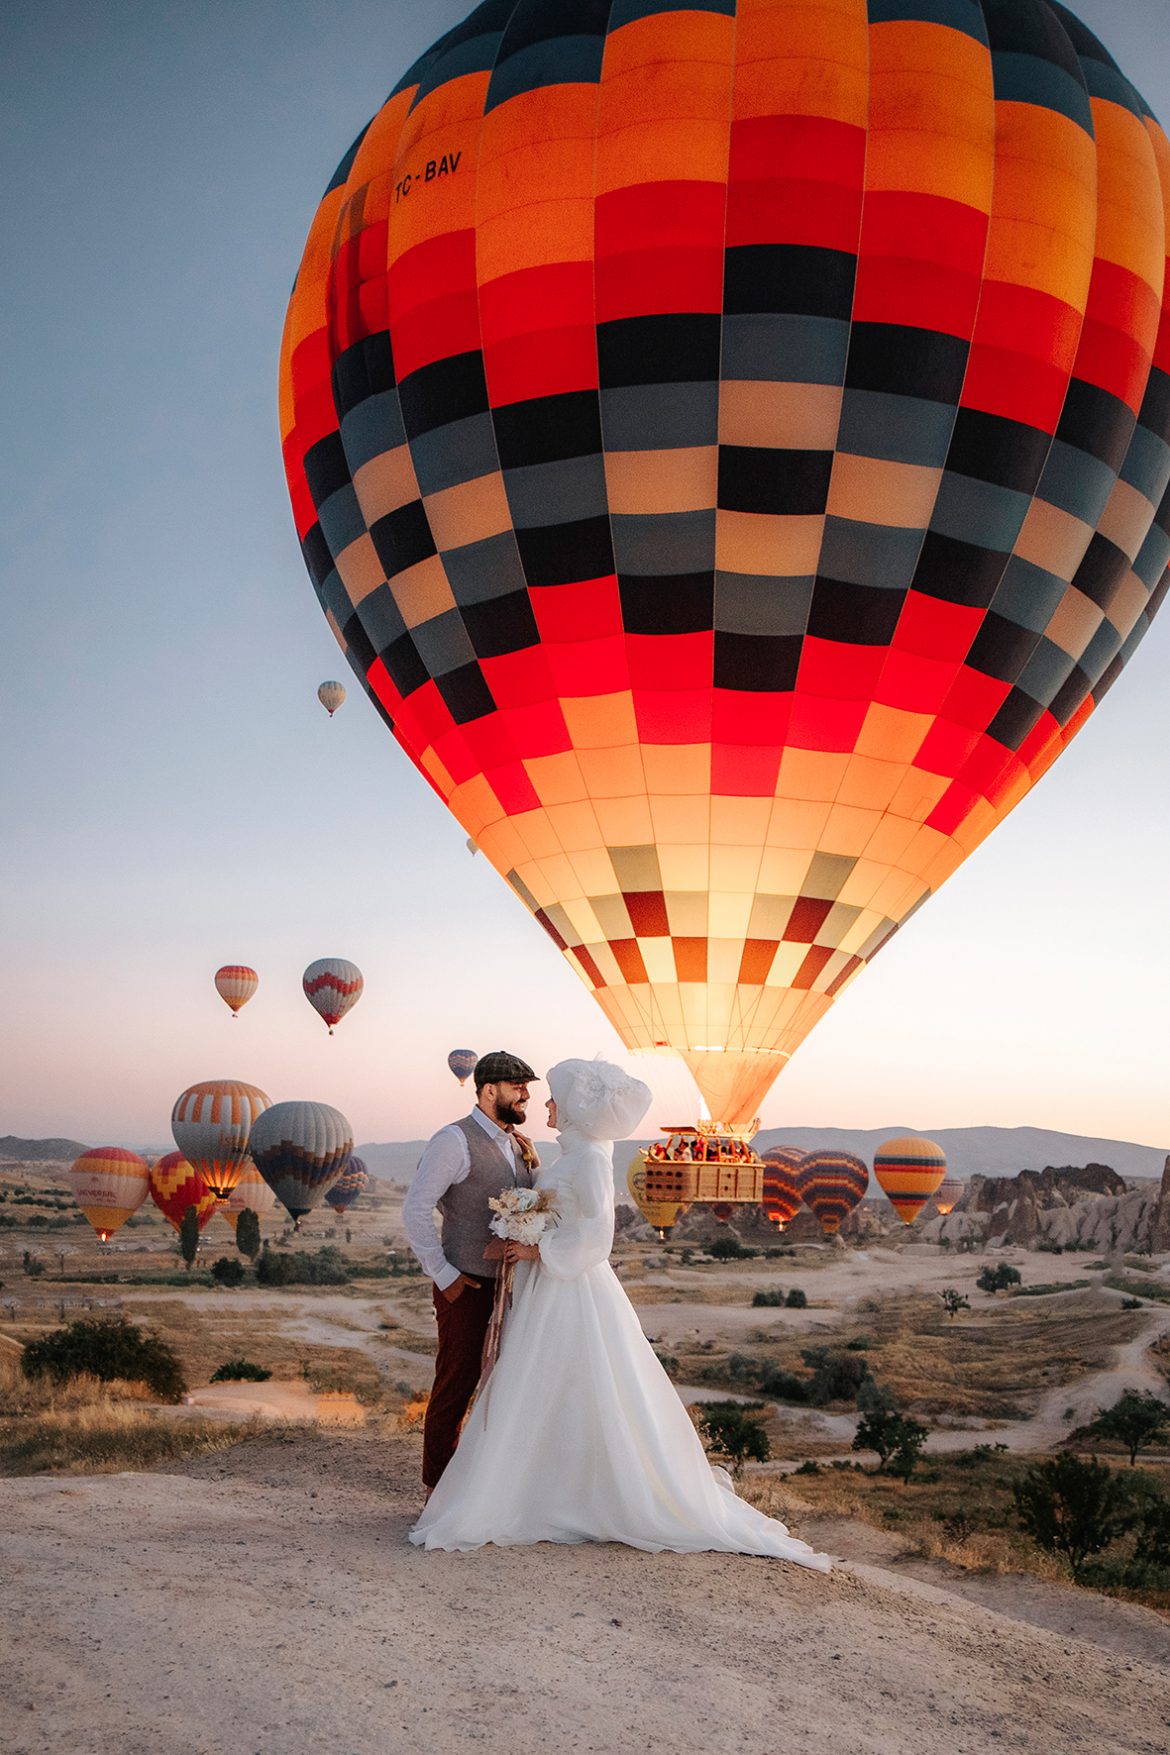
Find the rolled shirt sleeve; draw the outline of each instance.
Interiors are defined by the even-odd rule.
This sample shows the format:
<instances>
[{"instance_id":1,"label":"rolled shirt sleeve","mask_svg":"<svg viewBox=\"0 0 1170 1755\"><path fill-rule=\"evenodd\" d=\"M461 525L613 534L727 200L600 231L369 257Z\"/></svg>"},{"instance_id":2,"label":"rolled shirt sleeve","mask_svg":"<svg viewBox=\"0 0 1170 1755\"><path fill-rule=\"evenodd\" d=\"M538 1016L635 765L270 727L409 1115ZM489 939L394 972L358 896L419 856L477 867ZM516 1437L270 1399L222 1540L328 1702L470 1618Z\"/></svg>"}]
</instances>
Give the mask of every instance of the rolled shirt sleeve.
<instances>
[{"instance_id":1,"label":"rolled shirt sleeve","mask_svg":"<svg viewBox=\"0 0 1170 1755\"><path fill-rule=\"evenodd\" d=\"M460 1270L447 1260L434 1219L434 1208L450 1187L465 1180L470 1171L470 1156L465 1136L459 1127L451 1125L440 1130L428 1143L420 1159L403 1204L403 1223L408 1243L424 1271L442 1292L460 1278Z\"/></svg>"}]
</instances>

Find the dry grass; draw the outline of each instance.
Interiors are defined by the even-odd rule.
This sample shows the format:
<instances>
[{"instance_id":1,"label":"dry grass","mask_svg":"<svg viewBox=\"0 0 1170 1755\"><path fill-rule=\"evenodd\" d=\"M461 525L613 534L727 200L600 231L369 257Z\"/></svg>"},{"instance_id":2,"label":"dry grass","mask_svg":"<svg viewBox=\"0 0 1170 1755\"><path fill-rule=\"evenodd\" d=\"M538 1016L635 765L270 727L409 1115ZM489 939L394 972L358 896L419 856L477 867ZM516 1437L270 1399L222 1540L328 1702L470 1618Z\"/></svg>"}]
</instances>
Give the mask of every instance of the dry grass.
<instances>
[{"instance_id":1,"label":"dry grass","mask_svg":"<svg viewBox=\"0 0 1170 1755\"><path fill-rule=\"evenodd\" d=\"M264 1429L262 1422L228 1422L179 1417L149 1404L149 1393L142 1384L105 1383L88 1376L77 1376L61 1386L24 1378L16 1357L0 1353L0 1477L48 1472L97 1473L146 1468L232 1446Z\"/></svg>"}]
</instances>

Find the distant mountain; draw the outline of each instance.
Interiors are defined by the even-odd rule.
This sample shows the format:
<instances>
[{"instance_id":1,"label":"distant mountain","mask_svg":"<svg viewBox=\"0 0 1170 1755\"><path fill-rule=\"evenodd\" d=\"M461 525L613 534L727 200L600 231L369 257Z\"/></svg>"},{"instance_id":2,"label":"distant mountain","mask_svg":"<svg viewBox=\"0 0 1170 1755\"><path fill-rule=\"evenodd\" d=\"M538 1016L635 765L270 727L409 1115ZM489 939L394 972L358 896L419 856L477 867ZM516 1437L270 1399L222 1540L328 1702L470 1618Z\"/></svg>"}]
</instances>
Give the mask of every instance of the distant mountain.
<instances>
[{"instance_id":1,"label":"distant mountain","mask_svg":"<svg viewBox=\"0 0 1170 1755\"><path fill-rule=\"evenodd\" d=\"M1042 1129L984 1127L929 1130L902 1124L867 1130L831 1128L786 1128L761 1131L754 1144L762 1152L775 1145L790 1144L807 1151L820 1148L850 1151L870 1163L880 1143L903 1134L925 1133L946 1151L949 1173L963 1178L977 1173L991 1176L1014 1175L1022 1170L1096 1163L1107 1165L1127 1179L1155 1179L1161 1176L1167 1149ZM363 1145L354 1149L374 1175L408 1184L426 1142L417 1140ZM626 1171L633 1152L647 1141L631 1140L615 1144L615 1182L620 1196L624 1196ZM547 1142L537 1142L543 1156L548 1156Z\"/></svg>"},{"instance_id":2,"label":"distant mountain","mask_svg":"<svg viewBox=\"0 0 1170 1755\"><path fill-rule=\"evenodd\" d=\"M10 1135L0 1137L0 1158L8 1158L28 1162L36 1162L57 1160L72 1161L89 1148L82 1143L74 1140L57 1138L39 1139L26 1139Z\"/></svg>"}]
</instances>

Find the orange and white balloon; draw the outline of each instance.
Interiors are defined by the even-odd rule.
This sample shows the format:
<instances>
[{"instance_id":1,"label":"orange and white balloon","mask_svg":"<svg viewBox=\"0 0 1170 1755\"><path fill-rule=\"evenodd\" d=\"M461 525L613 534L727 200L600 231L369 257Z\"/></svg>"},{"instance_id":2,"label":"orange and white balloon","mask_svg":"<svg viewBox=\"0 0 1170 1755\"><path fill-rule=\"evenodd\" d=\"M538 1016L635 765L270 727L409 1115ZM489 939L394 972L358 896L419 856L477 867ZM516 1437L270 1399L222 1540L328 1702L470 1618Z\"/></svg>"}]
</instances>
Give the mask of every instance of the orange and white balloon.
<instances>
[{"instance_id":1,"label":"orange and white balloon","mask_svg":"<svg viewBox=\"0 0 1170 1755\"><path fill-rule=\"evenodd\" d=\"M214 982L216 989L235 1017L257 990L259 979L255 970L246 965L224 965L215 973Z\"/></svg>"},{"instance_id":2,"label":"orange and white balloon","mask_svg":"<svg viewBox=\"0 0 1170 1755\"><path fill-rule=\"evenodd\" d=\"M276 1196L249 1159L245 1163L238 1181L225 1202L219 1204L218 1211L234 1233L242 1210L251 1209L260 1220L271 1215L276 1206Z\"/></svg>"},{"instance_id":3,"label":"orange and white balloon","mask_svg":"<svg viewBox=\"0 0 1170 1755\"><path fill-rule=\"evenodd\" d=\"M147 1196L149 1185L149 1169L145 1159L132 1151L117 1147L100 1147L83 1152L75 1161L69 1173L73 1196L102 1243L107 1242L125 1221L137 1211Z\"/></svg>"},{"instance_id":4,"label":"orange and white balloon","mask_svg":"<svg viewBox=\"0 0 1170 1755\"><path fill-rule=\"evenodd\" d=\"M272 1105L269 1097L258 1088L236 1080L212 1080L190 1086L176 1101L172 1114L172 1130L177 1147L217 1199L226 1199L238 1183L248 1154L250 1129L256 1117Z\"/></svg>"}]
</instances>

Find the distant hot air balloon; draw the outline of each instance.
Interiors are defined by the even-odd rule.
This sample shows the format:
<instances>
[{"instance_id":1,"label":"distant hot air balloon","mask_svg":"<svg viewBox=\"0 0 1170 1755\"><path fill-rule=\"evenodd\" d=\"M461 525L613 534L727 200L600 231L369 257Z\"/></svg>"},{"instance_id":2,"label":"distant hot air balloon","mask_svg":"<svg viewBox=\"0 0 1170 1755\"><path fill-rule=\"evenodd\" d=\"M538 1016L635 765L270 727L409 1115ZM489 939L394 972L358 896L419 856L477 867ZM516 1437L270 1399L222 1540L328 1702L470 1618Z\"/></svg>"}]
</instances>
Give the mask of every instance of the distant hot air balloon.
<instances>
[{"instance_id":1,"label":"distant hot air balloon","mask_svg":"<svg viewBox=\"0 0 1170 1755\"><path fill-rule=\"evenodd\" d=\"M734 1207L727 1203L713 1203L710 1208L712 1215L720 1225L726 1225L733 1215Z\"/></svg>"},{"instance_id":2,"label":"distant hot air balloon","mask_svg":"<svg viewBox=\"0 0 1170 1755\"><path fill-rule=\"evenodd\" d=\"M844 988L1027 793L1082 728L1137 647L1165 595L1170 348L1167 254L1170 147L1148 108L1095 37L1057 0L711 0L681 13L650 1L487 0L408 69L328 181L295 282L281 348L280 426L293 513L313 587L348 660L394 737L587 985L628 1048L677 1050L718 1122L747 1121L782 1067Z\"/></svg>"},{"instance_id":3,"label":"distant hot air balloon","mask_svg":"<svg viewBox=\"0 0 1170 1755\"><path fill-rule=\"evenodd\" d=\"M240 1213L246 1208L255 1212L258 1218L264 1218L274 1211L276 1204L275 1196L250 1159L246 1159L240 1173L239 1179L226 1201L219 1205L218 1212L235 1233Z\"/></svg>"},{"instance_id":4,"label":"distant hot air balloon","mask_svg":"<svg viewBox=\"0 0 1170 1755\"><path fill-rule=\"evenodd\" d=\"M795 1216L801 1204L801 1196L794 1172L806 1156L801 1149L787 1146L770 1148L762 1154L764 1166L763 1205L766 1216L780 1231Z\"/></svg>"},{"instance_id":5,"label":"distant hot air balloon","mask_svg":"<svg viewBox=\"0 0 1170 1755\"><path fill-rule=\"evenodd\" d=\"M255 970L245 965L224 965L216 973L214 979L216 989L235 1017L257 990L259 979Z\"/></svg>"},{"instance_id":6,"label":"distant hot air balloon","mask_svg":"<svg viewBox=\"0 0 1170 1755\"><path fill-rule=\"evenodd\" d=\"M309 1101L288 1101L269 1107L253 1124L250 1150L255 1167L299 1228L300 1219L314 1208L341 1176L352 1154L353 1141L351 1125L340 1111L326 1104Z\"/></svg>"},{"instance_id":7,"label":"distant hot air balloon","mask_svg":"<svg viewBox=\"0 0 1170 1755\"><path fill-rule=\"evenodd\" d=\"M248 1153L250 1130L257 1116L271 1105L269 1097L258 1088L235 1080L213 1080L190 1086L177 1100L172 1113L172 1130L177 1146L217 1199L227 1199L238 1182Z\"/></svg>"},{"instance_id":8,"label":"distant hot air balloon","mask_svg":"<svg viewBox=\"0 0 1170 1755\"><path fill-rule=\"evenodd\" d=\"M370 1177L364 1162L361 1158L352 1155L341 1176L324 1195L325 1202L340 1216L344 1215L369 1185Z\"/></svg>"},{"instance_id":9,"label":"distant hot air balloon","mask_svg":"<svg viewBox=\"0 0 1170 1755\"><path fill-rule=\"evenodd\" d=\"M309 965L303 976L303 989L310 1003L327 1024L331 1036L335 1027L361 997L364 984L361 972L354 963L341 958L323 958Z\"/></svg>"},{"instance_id":10,"label":"distant hot air balloon","mask_svg":"<svg viewBox=\"0 0 1170 1755\"><path fill-rule=\"evenodd\" d=\"M936 1209L940 1215L945 1216L952 1211L964 1192L966 1183L959 1177L945 1177L933 1196Z\"/></svg>"},{"instance_id":11,"label":"distant hot air balloon","mask_svg":"<svg viewBox=\"0 0 1170 1755\"><path fill-rule=\"evenodd\" d=\"M107 1242L124 1222L136 1212L146 1197L149 1185L149 1170L146 1161L136 1153L119 1147L101 1147L85 1151L74 1162L69 1173L73 1196L102 1243Z\"/></svg>"},{"instance_id":12,"label":"distant hot air balloon","mask_svg":"<svg viewBox=\"0 0 1170 1755\"><path fill-rule=\"evenodd\" d=\"M458 1079L460 1086L464 1085L466 1080L473 1072L479 1057L476 1051L469 1049L454 1049L448 1054L447 1063L451 1071Z\"/></svg>"},{"instance_id":13,"label":"distant hot air balloon","mask_svg":"<svg viewBox=\"0 0 1170 1755\"><path fill-rule=\"evenodd\" d=\"M845 1219L864 1198L868 1185L869 1174L867 1166L859 1157L845 1151L819 1150L805 1155L794 1174L802 1199L819 1221L826 1236L835 1235Z\"/></svg>"},{"instance_id":14,"label":"distant hot air balloon","mask_svg":"<svg viewBox=\"0 0 1170 1755\"><path fill-rule=\"evenodd\" d=\"M202 1178L179 1151L160 1157L149 1171L149 1191L156 1205L176 1231L180 1231L187 1208L195 1207L198 1228L201 1233L216 1211L219 1203Z\"/></svg>"},{"instance_id":15,"label":"distant hot air balloon","mask_svg":"<svg viewBox=\"0 0 1170 1755\"><path fill-rule=\"evenodd\" d=\"M326 709L330 719L346 699L346 690L340 682L333 680L327 680L320 684L317 693L318 699Z\"/></svg>"},{"instance_id":16,"label":"distant hot air balloon","mask_svg":"<svg viewBox=\"0 0 1170 1755\"><path fill-rule=\"evenodd\" d=\"M915 1136L905 1136L884 1142L874 1154L874 1174L898 1216L908 1225L913 1223L927 1202L943 1182L946 1170L946 1155L942 1148L931 1140Z\"/></svg>"},{"instance_id":17,"label":"distant hot air balloon","mask_svg":"<svg viewBox=\"0 0 1170 1755\"><path fill-rule=\"evenodd\" d=\"M627 1176L627 1185L635 1205L643 1219L665 1240L681 1215L688 1210L685 1204L647 1199L645 1190L646 1176L642 1156L639 1152L631 1160Z\"/></svg>"}]
</instances>

